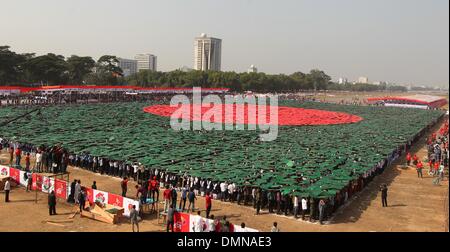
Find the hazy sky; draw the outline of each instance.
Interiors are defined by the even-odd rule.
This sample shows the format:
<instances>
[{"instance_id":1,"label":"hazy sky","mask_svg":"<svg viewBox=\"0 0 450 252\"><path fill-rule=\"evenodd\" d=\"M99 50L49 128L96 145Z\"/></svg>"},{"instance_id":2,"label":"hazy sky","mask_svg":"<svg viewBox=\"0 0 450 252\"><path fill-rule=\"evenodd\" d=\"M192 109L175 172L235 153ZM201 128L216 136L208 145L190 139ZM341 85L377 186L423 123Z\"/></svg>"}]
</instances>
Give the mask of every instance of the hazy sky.
<instances>
[{"instance_id":1,"label":"hazy sky","mask_svg":"<svg viewBox=\"0 0 450 252\"><path fill-rule=\"evenodd\" d=\"M443 0L158 0L76 0L0 0L0 45L10 45L16 52L34 52L41 54L52 52L68 56L72 54L92 56L96 58L104 54L111 54L130 59L137 53L152 53L158 56L158 70L167 71L184 66L193 67L193 39L203 32L222 39L222 70L246 71L252 63L261 71L268 73L291 73L297 71L306 72L313 68L324 70L335 79L343 76L353 81L360 76L367 76L370 81L384 80L400 83L411 83L431 85L449 85L449 0Z\"/></svg>"}]
</instances>

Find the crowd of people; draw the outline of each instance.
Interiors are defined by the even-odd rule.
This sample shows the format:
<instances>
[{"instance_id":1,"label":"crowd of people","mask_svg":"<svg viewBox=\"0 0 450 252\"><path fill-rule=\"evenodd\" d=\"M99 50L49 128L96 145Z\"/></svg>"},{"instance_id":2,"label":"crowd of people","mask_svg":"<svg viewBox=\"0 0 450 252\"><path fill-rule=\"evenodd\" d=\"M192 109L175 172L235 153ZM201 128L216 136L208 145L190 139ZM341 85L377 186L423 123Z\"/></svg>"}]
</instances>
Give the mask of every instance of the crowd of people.
<instances>
[{"instance_id":1,"label":"crowd of people","mask_svg":"<svg viewBox=\"0 0 450 252\"><path fill-rule=\"evenodd\" d=\"M97 173L122 178L122 195L127 196L127 182L129 178L137 182L136 191L136 196L142 204L153 203L160 201L159 188L163 188L163 195L164 211L170 215L174 211L181 211L196 212L195 203L198 196L205 197L206 205L206 218L213 218L210 215L212 199L253 207L257 215L264 209L273 214L291 216L314 222L318 220L321 224L328 219L341 205L345 204L352 195L362 190L376 175L380 173L415 142L421 136L420 132L412 141L400 146L388 157L382 160L371 170L357 179L352 181L334 195L329 197L313 197L299 196L295 191L287 193L277 190L264 190L257 187L242 185L237 185L231 181L222 181L191 176L186 173L182 175L169 172L165 169L145 167L139 163L94 156L87 153L73 153L60 146L35 146L0 138L0 149L7 149L10 156L10 165L33 172L65 173L69 165L78 167ZM428 141L428 160L430 168L430 173L442 179L444 167L448 167L448 120L438 135L433 134ZM75 98L67 95L49 96L45 99L53 104L76 102L83 99L87 101L91 99L93 94L76 94ZM79 204L82 212L85 194L82 189L80 180L71 183L71 194L68 201ZM146 96L116 95L110 93L105 95L95 94L99 101L128 101L135 99L150 99ZM418 170L418 177L422 176L423 162L416 157L407 152L408 165L411 160ZM24 97L17 102L30 102L34 104L30 98ZM164 95L156 97L152 93L152 99L166 99ZM20 165L23 157L25 157L25 168ZM31 165L31 157L35 158L35 164ZM226 222L220 226L226 228Z\"/></svg>"},{"instance_id":2,"label":"crowd of people","mask_svg":"<svg viewBox=\"0 0 450 252\"><path fill-rule=\"evenodd\" d=\"M9 156L9 165L26 171L31 171L41 173L65 173L69 164L69 155L68 151L60 146L47 147L43 145L38 147L28 144L7 140L0 137L0 151L7 148ZM35 157L35 162L33 166L31 164L31 157ZM25 161L25 167L21 167L22 157Z\"/></svg>"},{"instance_id":3,"label":"crowd of people","mask_svg":"<svg viewBox=\"0 0 450 252\"><path fill-rule=\"evenodd\" d=\"M120 102L129 102L153 100L157 101L166 102L173 94L169 95L165 93L129 93L122 91L118 91L114 92L100 92L96 93L88 92L56 92L49 94L24 94L0 95L0 106L14 106L37 105L50 105L73 104L103 103Z\"/></svg>"},{"instance_id":4,"label":"crowd of people","mask_svg":"<svg viewBox=\"0 0 450 252\"><path fill-rule=\"evenodd\" d=\"M199 195L206 198L208 207L206 217L208 217L211 210L211 199L235 203L239 205L250 206L255 209L256 214L260 214L263 209L274 214L290 216L313 222L318 221L323 224L330 216L354 194L358 192L387 166L401 155L404 149L408 149L412 143L408 143L404 148L399 147L390 157L380 161L374 169L356 180L352 181L345 187L333 196L316 198L310 197L301 197L294 192L284 193L278 190L264 190L260 188L249 186L239 186L231 181L221 181L190 176L186 173L182 175L172 173L163 169L145 167L137 162L132 163L93 156L87 153L75 154L69 152L59 146L48 147L42 146L36 148L30 145L11 142L1 138L1 146L8 149L10 156L10 162L18 166L23 153L25 153L26 167L23 169L35 172L65 172L68 165L79 167L93 172L122 178L122 195L126 197L127 191L126 180L133 179L138 185L136 189L136 196L143 205L149 202L160 202L160 188L164 188L162 200L165 213L171 207L178 211L196 212L195 203ZM428 144L429 148L430 172L444 176L438 170L430 169L438 164L448 167L448 140L445 135L448 130L448 123L446 123L439 137L433 134ZM75 203L79 202L80 190L76 189L79 184L75 182L71 184L73 195L69 195L69 200ZM413 164L417 166L419 172L422 162L415 157L411 157ZM30 153L35 156L36 162L32 167L30 161ZM410 155L406 153L407 161Z\"/></svg>"},{"instance_id":5,"label":"crowd of people","mask_svg":"<svg viewBox=\"0 0 450 252\"><path fill-rule=\"evenodd\" d=\"M438 184L444 179L445 173L445 168L449 165L448 134L449 126L448 119L438 131L439 132L435 132L430 135L427 140L427 157L425 160L421 160L416 154L412 155L408 152L406 155L406 166L414 165L415 169L416 169L418 178L423 178L423 170L427 167L424 165L428 165L428 174L436 178L433 181L434 184Z\"/></svg>"}]
</instances>

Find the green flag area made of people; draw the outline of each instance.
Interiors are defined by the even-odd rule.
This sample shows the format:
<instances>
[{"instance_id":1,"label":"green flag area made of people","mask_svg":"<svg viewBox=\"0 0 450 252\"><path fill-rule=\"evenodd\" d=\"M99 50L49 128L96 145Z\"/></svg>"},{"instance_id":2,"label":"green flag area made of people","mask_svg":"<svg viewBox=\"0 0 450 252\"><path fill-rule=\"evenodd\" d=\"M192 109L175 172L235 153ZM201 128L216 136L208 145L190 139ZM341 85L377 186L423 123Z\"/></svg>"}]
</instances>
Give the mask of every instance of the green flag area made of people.
<instances>
[{"instance_id":1,"label":"green flag area made of people","mask_svg":"<svg viewBox=\"0 0 450 252\"><path fill-rule=\"evenodd\" d=\"M71 152L76 153L88 152L92 155L116 160L139 161L147 167L162 168L175 173L184 174L221 181L231 181L239 185L248 185L260 187L264 189L279 189L285 192L295 190L298 194L317 196L333 195L352 180L367 172L396 148L410 140L420 131L442 115L442 111L379 107L354 106L319 103L301 103L290 101L279 104L285 106L343 112L358 116L364 119L356 123L333 125L309 126L280 126L277 140L269 142L260 141L257 131L175 131L171 129L168 117L163 117L144 112L143 108L153 104L149 102L79 105L42 108L40 113L32 113L18 120L1 127L0 137L37 146L61 144ZM7 107L0 109L0 124L25 113L32 109Z\"/></svg>"}]
</instances>

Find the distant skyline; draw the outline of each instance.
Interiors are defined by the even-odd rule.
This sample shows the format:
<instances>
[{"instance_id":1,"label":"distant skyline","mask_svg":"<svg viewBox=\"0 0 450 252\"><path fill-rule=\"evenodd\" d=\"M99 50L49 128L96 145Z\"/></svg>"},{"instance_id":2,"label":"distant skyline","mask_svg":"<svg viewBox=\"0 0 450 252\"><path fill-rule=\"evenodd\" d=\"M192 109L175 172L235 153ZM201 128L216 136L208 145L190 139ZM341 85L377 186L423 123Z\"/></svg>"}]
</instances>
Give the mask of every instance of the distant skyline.
<instances>
[{"instance_id":1,"label":"distant skyline","mask_svg":"<svg viewBox=\"0 0 450 252\"><path fill-rule=\"evenodd\" d=\"M195 37L203 33L222 39L222 71L245 72L253 64L262 72L273 74L282 73L288 74L298 71L306 72L315 68L323 70L335 80L342 76L352 81L361 76L368 77L370 82L379 81L443 87L449 85L449 0L285 0L140 0L120 1L116 0L74 1L40 0L0 0L2 11L0 18L0 45L9 45L15 52L34 52L38 55L51 52L68 56L73 54L97 58L102 55L109 54L132 59L138 53L150 53L158 56L158 71L170 71L185 66L193 69L194 59L193 45Z\"/></svg>"}]
</instances>

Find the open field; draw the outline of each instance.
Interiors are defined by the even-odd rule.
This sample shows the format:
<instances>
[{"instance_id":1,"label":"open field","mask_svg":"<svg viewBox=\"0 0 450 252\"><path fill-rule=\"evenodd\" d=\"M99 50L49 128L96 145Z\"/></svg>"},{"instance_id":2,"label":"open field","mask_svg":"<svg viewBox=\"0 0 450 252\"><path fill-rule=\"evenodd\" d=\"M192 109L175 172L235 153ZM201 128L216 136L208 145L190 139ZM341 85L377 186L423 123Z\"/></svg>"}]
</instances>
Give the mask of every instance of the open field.
<instances>
[{"instance_id":1,"label":"open field","mask_svg":"<svg viewBox=\"0 0 450 252\"><path fill-rule=\"evenodd\" d=\"M255 216L252 207L244 207L233 204L214 201L212 213L216 216L226 215L230 221L236 224L244 222L250 227L265 231L269 230L273 221L277 221L282 231L310 231L314 232L329 231L347 232L358 231L375 231L379 232L400 231L414 232L419 231L448 231L448 215L445 214L446 200L448 200L448 177L438 186L433 186L431 177L424 172L424 179L418 179L414 168L402 169L403 157L378 176L360 193L347 205L340 209L328 225L321 225L305 222L288 217L266 214ZM3 193L0 193L0 231L88 231L92 232L101 231L109 232L124 231L131 231L131 226L125 222L118 225L111 225L94 221L76 216L71 223L59 223L55 225L43 223L48 220L55 221L67 221L67 218L74 208L66 203L58 202L57 211L60 215L49 217L46 202L46 195L40 192L38 204L34 203L34 193L28 193L22 188L15 188L11 194L11 202L7 204L3 202ZM120 180L115 178L92 173L76 168L70 167L71 179L77 178L81 180L83 185L90 185L93 179L97 181L99 189L116 193L120 192ZM141 231L163 231L165 227L157 224L157 220L151 216L146 216L141 225ZM389 187L388 208L381 208L381 197L377 189L381 183L387 183ZM423 137L413 149L422 160L426 155L425 140ZM204 210L204 199L199 196L198 207ZM0 158L4 164L7 160L7 154L3 151ZM129 195L135 191L129 188ZM130 182L130 188L135 184ZM438 130L439 125L433 129Z\"/></svg>"}]
</instances>

